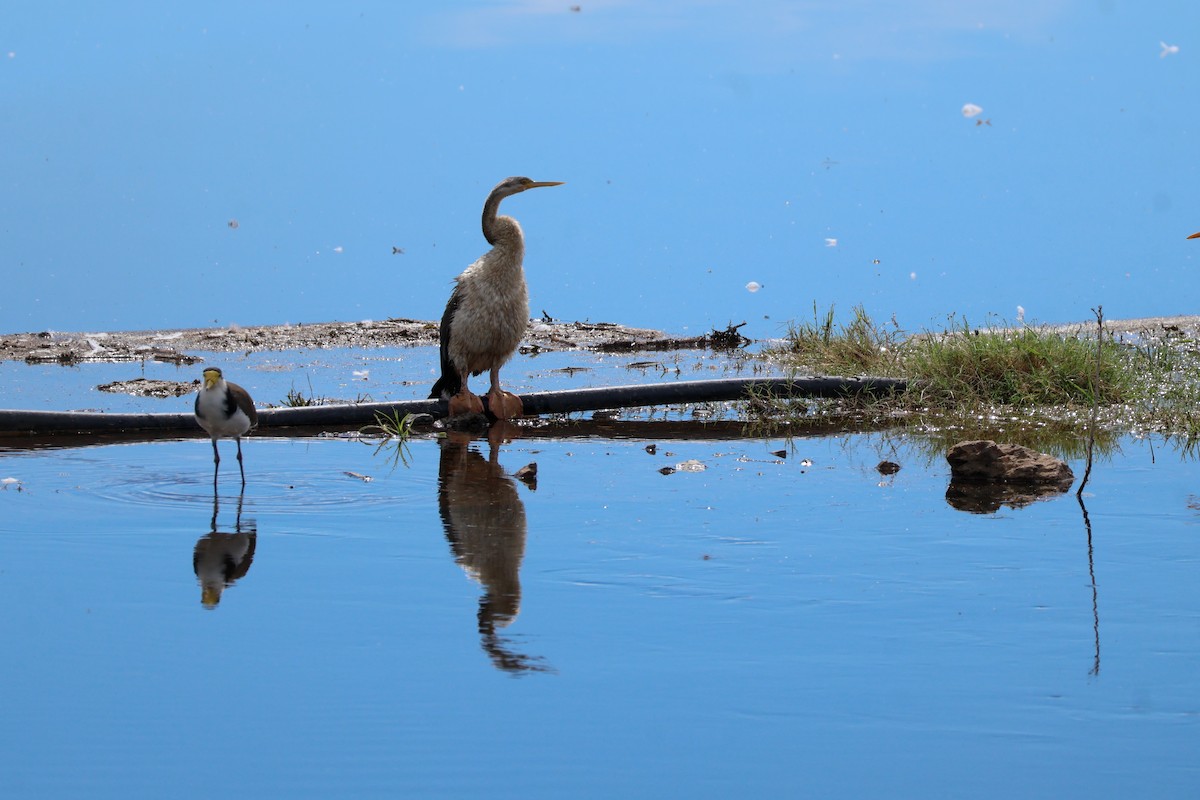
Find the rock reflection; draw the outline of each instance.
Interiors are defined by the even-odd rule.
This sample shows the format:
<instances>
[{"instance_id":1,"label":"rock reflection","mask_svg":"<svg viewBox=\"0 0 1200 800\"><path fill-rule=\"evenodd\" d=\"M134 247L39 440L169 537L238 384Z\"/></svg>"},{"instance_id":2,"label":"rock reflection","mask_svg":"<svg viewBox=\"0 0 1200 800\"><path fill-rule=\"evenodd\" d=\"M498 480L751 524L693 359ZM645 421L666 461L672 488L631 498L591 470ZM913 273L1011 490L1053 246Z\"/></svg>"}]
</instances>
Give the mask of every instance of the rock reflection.
<instances>
[{"instance_id":1,"label":"rock reflection","mask_svg":"<svg viewBox=\"0 0 1200 800\"><path fill-rule=\"evenodd\" d=\"M239 494L234 532L218 532L219 495L214 491L210 532L201 537L196 543L193 556L193 570L201 586L201 601L205 608L212 609L219 604L224 590L246 575L255 555L257 530L254 522L247 523L247 530L243 532L241 519L243 507L244 494Z\"/></svg>"},{"instance_id":2,"label":"rock reflection","mask_svg":"<svg viewBox=\"0 0 1200 800\"><path fill-rule=\"evenodd\" d=\"M498 423L489 434L489 455L487 459L470 446L471 438L468 434L451 432L440 443L438 506L445 533L455 559L468 575L484 587L478 610L478 628L483 648L497 668L508 672L551 671L542 658L518 653L510 640L496 632L511 624L520 612L521 592L519 572L524 553L526 537L526 514L515 482L497 462L502 427Z\"/></svg>"},{"instance_id":3,"label":"rock reflection","mask_svg":"<svg viewBox=\"0 0 1200 800\"><path fill-rule=\"evenodd\" d=\"M1003 505L1016 510L1041 500L1049 499L1066 493L1070 489L1051 485L1015 484L951 480L946 491L946 502L957 510L979 514L995 514Z\"/></svg>"}]
</instances>

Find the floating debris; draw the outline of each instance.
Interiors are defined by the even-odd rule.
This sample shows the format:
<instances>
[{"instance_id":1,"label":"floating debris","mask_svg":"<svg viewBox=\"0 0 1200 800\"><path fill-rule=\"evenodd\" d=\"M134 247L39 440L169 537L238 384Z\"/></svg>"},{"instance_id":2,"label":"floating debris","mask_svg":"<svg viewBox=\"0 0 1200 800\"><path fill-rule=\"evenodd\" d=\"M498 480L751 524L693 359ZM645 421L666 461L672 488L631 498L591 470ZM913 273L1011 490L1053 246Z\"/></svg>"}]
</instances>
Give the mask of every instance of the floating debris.
<instances>
[{"instance_id":1,"label":"floating debris","mask_svg":"<svg viewBox=\"0 0 1200 800\"><path fill-rule=\"evenodd\" d=\"M882 460L877 464L876 469L881 475L893 475L900 471L901 467L898 463L888 460Z\"/></svg>"},{"instance_id":2,"label":"floating debris","mask_svg":"<svg viewBox=\"0 0 1200 800\"><path fill-rule=\"evenodd\" d=\"M166 398L171 397L180 397L197 391L199 384L199 380L184 382L140 378L121 381L116 381L96 386L97 390L112 393L118 393L144 397Z\"/></svg>"},{"instance_id":3,"label":"floating debris","mask_svg":"<svg viewBox=\"0 0 1200 800\"><path fill-rule=\"evenodd\" d=\"M649 444L645 446L645 451L649 454L654 455L657 451L657 444Z\"/></svg>"},{"instance_id":4,"label":"floating debris","mask_svg":"<svg viewBox=\"0 0 1200 800\"><path fill-rule=\"evenodd\" d=\"M718 330L714 328L707 337L708 343L713 349L736 349L748 344L752 341L739 333L739 329L748 323L744 321L736 325L730 323L725 330Z\"/></svg>"},{"instance_id":5,"label":"floating debris","mask_svg":"<svg viewBox=\"0 0 1200 800\"><path fill-rule=\"evenodd\" d=\"M11 487L18 491L18 492L23 491L23 484L18 478L8 477L0 480L0 489L7 490Z\"/></svg>"},{"instance_id":6,"label":"floating debris","mask_svg":"<svg viewBox=\"0 0 1200 800\"><path fill-rule=\"evenodd\" d=\"M344 471L344 475L363 481L361 482L368 483L374 479L370 476L355 472L351 471Z\"/></svg>"},{"instance_id":7,"label":"floating debris","mask_svg":"<svg viewBox=\"0 0 1200 800\"><path fill-rule=\"evenodd\" d=\"M706 466L703 462L694 459L690 459L675 465L674 470L682 472L701 472L706 470Z\"/></svg>"},{"instance_id":8,"label":"floating debris","mask_svg":"<svg viewBox=\"0 0 1200 800\"><path fill-rule=\"evenodd\" d=\"M753 293L759 291L762 285L755 281L751 281L746 284L745 288L748 292Z\"/></svg>"},{"instance_id":9,"label":"floating debris","mask_svg":"<svg viewBox=\"0 0 1200 800\"><path fill-rule=\"evenodd\" d=\"M536 491L538 466L536 462L531 462L518 470L514 473L514 477L526 485L532 491Z\"/></svg>"},{"instance_id":10,"label":"floating debris","mask_svg":"<svg viewBox=\"0 0 1200 800\"><path fill-rule=\"evenodd\" d=\"M786 459L787 455L787 451L782 449L781 450L771 451L771 454L777 458Z\"/></svg>"},{"instance_id":11,"label":"floating debris","mask_svg":"<svg viewBox=\"0 0 1200 800\"><path fill-rule=\"evenodd\" d=\"M979 115L983 112L983 108L973 103L965 103L960 111L965 118L972 118Z\"/></svg>"}]
</instances>

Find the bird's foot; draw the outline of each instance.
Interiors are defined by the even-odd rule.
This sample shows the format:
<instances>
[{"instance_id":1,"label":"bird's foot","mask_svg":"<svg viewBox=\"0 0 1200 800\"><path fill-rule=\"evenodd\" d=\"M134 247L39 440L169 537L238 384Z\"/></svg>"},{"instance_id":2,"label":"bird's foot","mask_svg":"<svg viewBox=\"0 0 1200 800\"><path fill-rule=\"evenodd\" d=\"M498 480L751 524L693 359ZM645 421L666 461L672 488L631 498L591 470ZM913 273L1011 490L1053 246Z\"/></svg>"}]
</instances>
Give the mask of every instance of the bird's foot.
<instances>
[{"instance_id":1,"label":"bird's foot","mask_svg":"<svg viewBox=\"0 0 1200 800\"><path fill-rule=\"evenodd\" d=\"M488 395L488 408L491 415L500 420L521 418L524 414L522 401L515 394L497 389L492 389Z\"/></svg>"},{"instance_id":2,"label":"bird's foot","mask_svg":"<svg viewBox=\"0 0 1200 800\"><path fill-rule=\"evenodd\" d=\"M451 397L448 402L448 416L453 417L482 414L484 410L482 400L464 387L459 393Z\"/></svg>"}]
</instances>

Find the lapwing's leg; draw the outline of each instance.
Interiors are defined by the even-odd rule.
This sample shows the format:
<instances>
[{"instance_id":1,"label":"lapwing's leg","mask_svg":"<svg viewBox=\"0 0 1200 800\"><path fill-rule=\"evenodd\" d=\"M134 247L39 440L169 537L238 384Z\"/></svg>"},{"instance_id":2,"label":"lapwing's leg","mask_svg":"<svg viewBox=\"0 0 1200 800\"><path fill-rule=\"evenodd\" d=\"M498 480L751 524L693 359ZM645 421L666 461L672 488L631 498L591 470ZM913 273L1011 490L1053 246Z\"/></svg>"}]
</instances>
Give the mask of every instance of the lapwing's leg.
<instances>
[{"instance_id":1,"label":"lapwing's leg","mask_svg":"<svg viewBox=\"0 0 1200 800\"><path fill-rule=\"evenodd\" d=\"M239 468L241 475L241 481L243 488L245 485L245 480L242 451L240 444L240 437L236 437L237 447L237 459L239 463Z\"/></svg>"}]
</instances>

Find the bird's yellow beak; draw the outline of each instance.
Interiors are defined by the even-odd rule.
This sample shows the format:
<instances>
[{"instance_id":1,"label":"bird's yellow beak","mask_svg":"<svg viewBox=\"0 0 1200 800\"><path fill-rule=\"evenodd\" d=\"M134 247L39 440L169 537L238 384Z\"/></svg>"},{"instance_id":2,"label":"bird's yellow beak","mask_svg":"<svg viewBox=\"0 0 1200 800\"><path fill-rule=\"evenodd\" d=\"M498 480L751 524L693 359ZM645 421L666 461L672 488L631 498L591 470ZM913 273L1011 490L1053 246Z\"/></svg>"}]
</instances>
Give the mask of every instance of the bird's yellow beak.
<instances>
[{"instance_id":1,"label":"bird's yellow beak","mask_svg":"<svg viewBox=\"0 0 1200 800\"><path fill-rule=\"evenodd\" d=\"M201 601L204 606L209 609L215 608L219 604L221 597L221 589L213 586L202 586L202 596Z\"/></svg>"},{"instance_id":2,"label":"bird's yellow beak","mask_svg":"<svg viewBox=\"0 0 1200 800\"><path fill-rule=\"evenodd\" d=\"M216 384L220 376L215 370L205 370L203 374L204 384L205 389L211 390Z\"/></svg>"}]
</instances>

